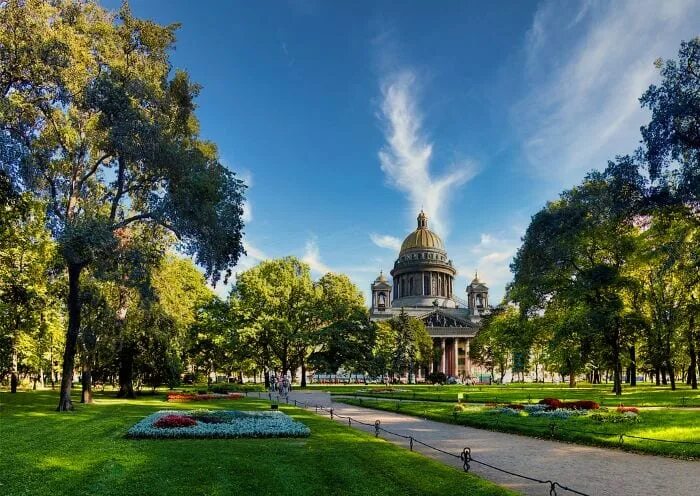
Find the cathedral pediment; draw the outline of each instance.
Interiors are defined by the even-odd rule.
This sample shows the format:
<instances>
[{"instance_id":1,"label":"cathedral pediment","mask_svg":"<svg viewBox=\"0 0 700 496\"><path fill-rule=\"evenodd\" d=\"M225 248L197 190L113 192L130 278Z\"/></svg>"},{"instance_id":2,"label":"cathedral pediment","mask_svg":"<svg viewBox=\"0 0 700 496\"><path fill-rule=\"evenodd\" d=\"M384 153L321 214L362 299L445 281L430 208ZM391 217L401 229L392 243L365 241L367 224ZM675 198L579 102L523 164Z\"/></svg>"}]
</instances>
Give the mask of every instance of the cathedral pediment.
<instances>
[{"instance_id":1,"label":"cathedral pediment","mask_svg":"<svg viewBox=\"0 0 700 496\"><path fill-rule=\"evenodd\" d=\"M423 321L426 327L473 327L473 324L467 320L456 317L438 309L436 309L419 318Z\"/></svg>"}]
</instances>

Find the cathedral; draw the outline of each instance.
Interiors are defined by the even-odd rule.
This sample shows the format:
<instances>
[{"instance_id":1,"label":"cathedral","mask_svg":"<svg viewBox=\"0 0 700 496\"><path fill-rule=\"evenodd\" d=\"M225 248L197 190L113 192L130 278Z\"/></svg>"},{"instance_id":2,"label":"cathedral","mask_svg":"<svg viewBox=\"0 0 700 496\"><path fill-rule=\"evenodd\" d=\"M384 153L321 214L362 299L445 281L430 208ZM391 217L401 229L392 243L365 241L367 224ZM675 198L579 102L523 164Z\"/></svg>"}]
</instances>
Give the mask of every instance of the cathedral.
<instances>
[{"instance_id":1,"label":"cathedral","mask_svg":"<svg viewBox=\"0 0 700 496\"><path fill-rule=\"evenodd\" d=\"M488 287L475 276L467 288L467 302L454 295L454 279L456 272L452 262L448 257L442 239L428 228L427 217L422 210L417 217L417 228L405 238L391 273L391 283L383 273L371 284L371 301L370 318L375 321L391 319L403 311L409 315L423 321L431 337L439 359L432 363L429 372L440 371L449 376L465 379L475 377L477 370L472 365L469 358L470 342L479 330L482 316L489 311L488 300ZM422 370L417 378L421 380Z\"/></svg>"}]
</instances>

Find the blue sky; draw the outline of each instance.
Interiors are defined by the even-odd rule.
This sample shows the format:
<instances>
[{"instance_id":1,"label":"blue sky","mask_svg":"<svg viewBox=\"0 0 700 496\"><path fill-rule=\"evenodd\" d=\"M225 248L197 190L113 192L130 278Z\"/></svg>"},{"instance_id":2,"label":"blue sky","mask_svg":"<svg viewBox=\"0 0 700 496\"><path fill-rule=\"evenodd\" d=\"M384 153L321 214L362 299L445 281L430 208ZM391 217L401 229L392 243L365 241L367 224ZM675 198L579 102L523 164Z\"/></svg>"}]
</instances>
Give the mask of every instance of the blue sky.
<instances>
[{"instance_id":1,"label":"blue sky","mask_svg":"<svg viewBox=\"0 0 700 496\"><path fill-rule=\"evenodd\" d=\"M380 270L390 271L400 242L415 226L415 216L422 205L458 269L459 297L476 269L491 289L493 303L499 301L510 278L508 266L532 215L562 190L580 181L587 170L604 167L608 159L635 149L646 113L639 108L638 97L657 77L654 59L674 57L681 40L700 35L700 3L691 1L539 2L314 1L254 2L131 0L134 13L161 23L182 22L172 61L203 86L197 110L203 136L217 143L223 161L249 183L246 234L247 255L238 266L239 272L265 258L294 255L307 260L316 276L328 271L346 272L365 293ZM120 2L104 1L114 9Z\"/></svg>"}]
</instances>

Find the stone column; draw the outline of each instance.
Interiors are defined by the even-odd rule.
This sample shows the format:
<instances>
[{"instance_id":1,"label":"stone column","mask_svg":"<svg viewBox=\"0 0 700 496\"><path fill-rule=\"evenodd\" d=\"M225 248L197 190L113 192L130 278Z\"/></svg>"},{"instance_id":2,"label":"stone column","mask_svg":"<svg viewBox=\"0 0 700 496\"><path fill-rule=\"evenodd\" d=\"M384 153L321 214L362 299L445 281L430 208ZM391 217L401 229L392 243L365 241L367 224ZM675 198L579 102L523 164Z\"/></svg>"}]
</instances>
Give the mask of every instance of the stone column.
<instances>
[{"instance_id":1,"label":"stone column","mask_svg":"<svg viewBox=\"0 0 700 496\"><path fill-rule=\"evenodd\" d=\"M471 363L469 355L470 347L470 338L466 338L465 341L465 374L471 376Z\"/></svg>"},{"instance_id":2,"label":"stone column","mask_svg":"<svg viewBox=\"0 0 700 496\"><path fill-rule=\"evenodd\" d=\"M447 374L446 350L446 341L445 337L440 339L441 345L441 354L440 371L444 373L445 374Z\"/></svg>"},{"instance_id":3,"label":"stone column","mask_svg":"<svg viewBox=\"0 0 700 496\"><path fill-rule=\"evenodd\" d=\"M459 371L459 338L455 337L454 340L454 348L455 352L454 361L454 374L457 378L458 377L460 376Z\"/></svg>"}]
</instances>

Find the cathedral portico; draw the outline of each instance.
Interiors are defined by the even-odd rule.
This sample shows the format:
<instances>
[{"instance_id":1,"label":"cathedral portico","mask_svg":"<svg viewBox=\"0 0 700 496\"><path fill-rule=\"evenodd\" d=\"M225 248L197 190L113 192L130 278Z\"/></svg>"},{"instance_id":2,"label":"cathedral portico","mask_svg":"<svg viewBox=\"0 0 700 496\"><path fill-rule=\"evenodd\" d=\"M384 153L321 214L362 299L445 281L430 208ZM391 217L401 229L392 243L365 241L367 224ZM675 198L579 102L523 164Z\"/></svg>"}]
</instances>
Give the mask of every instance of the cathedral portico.
<instances>
[{"instance_id":1,"label":"cathedral portico","mask_svg":"<svg viewBox=\"0 0 700 496\"><path fill-rule=\"evenodd\" d=\"M454 295L454 279L457 272L448 256L441 238L429 229L427 216L422 210L417 217L417 228L405 238L391 273L392 279L391 284L382 273L371 285L372 297L371 319L377 321L391 319L403 311L412 317L422 320L432 338L437 358L428 368L428 372L440 371L449 376L465 378L473 376L469 355L470 342L479 331L482 316L488 312L488 287L475 276L467 290L467 302L461 300Z\"/></svg>"}]
</instances>

